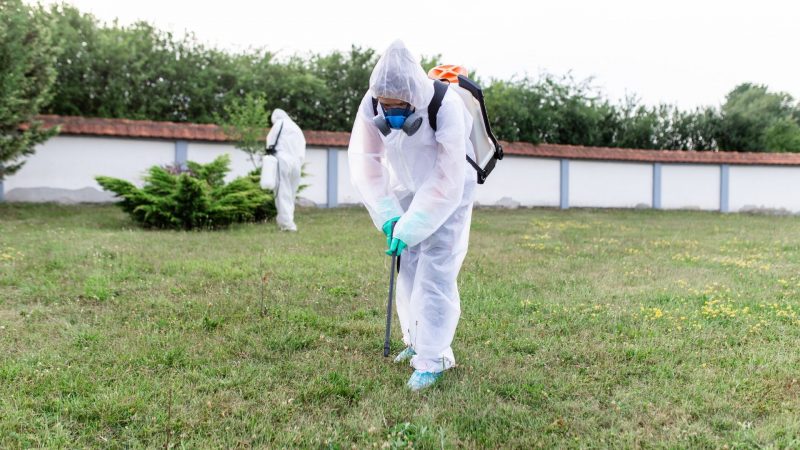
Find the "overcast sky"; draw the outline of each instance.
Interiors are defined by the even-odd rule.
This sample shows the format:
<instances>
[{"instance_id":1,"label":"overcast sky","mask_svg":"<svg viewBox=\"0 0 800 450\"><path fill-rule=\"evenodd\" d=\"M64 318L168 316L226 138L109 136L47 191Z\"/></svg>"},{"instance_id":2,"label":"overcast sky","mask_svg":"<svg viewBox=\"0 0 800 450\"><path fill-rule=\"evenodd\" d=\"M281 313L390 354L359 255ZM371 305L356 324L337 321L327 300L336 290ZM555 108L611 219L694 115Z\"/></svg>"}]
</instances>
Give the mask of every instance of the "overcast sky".
<instances>
[{"instance_id":1,"label":"overcast sky","mask_svg":"<svg viewBox=\"0 0 800 450\"><path fill-rule=\"evenodd\" d=\"M216 1L155 0L69 0L72 4L106 22L118 18L123 25L142 19L174 32L192 31L203 41L229 50L262 47L285 55L348 48L353 44L382 50L393 40L400 37L416 54L442 54L445 61L476 69L480 75L506 78L545 71L559 75L571 72L577 78L595 77L595 84L614 100L634 93L647 103L670 102L685 108L722 102L725 94L740 82L753 81L800 97L800 58L797 47L800 23L800 2L787 0L729 1L713 0L554 0L548 1L502 0L437 2L429 0L308 1L302 0L273 2L236 0Z\"/></svg>"}]
</instances>

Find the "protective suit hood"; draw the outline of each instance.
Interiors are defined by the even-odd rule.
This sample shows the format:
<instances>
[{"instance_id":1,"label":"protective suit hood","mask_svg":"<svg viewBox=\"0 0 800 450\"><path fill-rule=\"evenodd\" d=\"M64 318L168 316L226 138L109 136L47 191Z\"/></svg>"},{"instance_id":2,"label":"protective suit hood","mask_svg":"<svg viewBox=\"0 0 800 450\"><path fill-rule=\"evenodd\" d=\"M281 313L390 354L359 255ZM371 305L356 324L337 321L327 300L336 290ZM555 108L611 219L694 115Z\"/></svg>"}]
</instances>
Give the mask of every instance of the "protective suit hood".
<instances>
[{"instance_id":1,"label":"protective suit hood","mask_svg":"<svg viewBox=\"0 0 800 450\"><path fill-rule=\"evenodd\" d=\"M403 100L418 109L425 109L433 96L433 85L421 66L419 59L409 51L401 40L395 40L386 50L377 63L370 77L369 90L371 95L375 98L382 97Z\"/></svg>"},{"instance_id":2,"label":"protective suit hood","mask_svg":"<svg viewBox=\"0 0 800 450\"><path fill-rule=\"evenodd\" d=\"M273 111L273 112L271 116L271 122L273 125L277 122L281 120L291 120L291 119L285 111L281 109L277 108Z\"/></svg>"}]
</instances>

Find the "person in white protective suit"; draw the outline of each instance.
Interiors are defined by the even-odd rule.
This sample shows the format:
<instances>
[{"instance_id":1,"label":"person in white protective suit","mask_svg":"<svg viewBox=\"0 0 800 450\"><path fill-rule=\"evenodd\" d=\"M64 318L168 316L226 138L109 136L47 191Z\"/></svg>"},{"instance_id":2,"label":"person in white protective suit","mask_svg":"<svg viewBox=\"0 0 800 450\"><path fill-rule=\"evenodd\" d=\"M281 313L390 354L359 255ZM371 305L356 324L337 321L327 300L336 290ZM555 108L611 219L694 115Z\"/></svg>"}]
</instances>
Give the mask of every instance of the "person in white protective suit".
<instances>
[{"instance_id":1,"label":"person in white protective suit","mask_svg":"<svg viewBox=\"0 0 800 450\"><path fill-rule=\"evenodd\" d=\"M408 382L409 389L418 390L434 384L445 370L456 365L451 345L460 315L460 301L456 280L467 250L476 178L475 170L467 163L466 156L475 157L469 137L473 121L458 95L447 90L438 113L436 132L428 125L427 108L434 94L433 81L427 77L417 58L399 41L395 41L382 56L371 73L369 90L361 102L352 131L348 154L352 180L376 227L387 235L388 253L401 255L396 305L406 349L397 356L396 362L408 361L415 370ZM417 120L422 117L418 130L410 134L402 128L406 120ZM381 132L380 120L386 120L388 135ZM373 107L373 98L379 102Z\"/></svg>"},{"instance_id":2,"label":"person in white protective suit","mask_svg":"<svg viewBox=\"0 0 800 450\"><path fill-rule=\"evenodd\" d=\"M275 109L271 115L272 127L266 138L267 148L274 148L278 162L278 181L275 191L277 214L277 223L280 230L285 231L298 231L294 219L295 199L300 183L302 165L305 157L306 147L306 142L302 131L283 109Z\"/></svg>"}]
</instances>

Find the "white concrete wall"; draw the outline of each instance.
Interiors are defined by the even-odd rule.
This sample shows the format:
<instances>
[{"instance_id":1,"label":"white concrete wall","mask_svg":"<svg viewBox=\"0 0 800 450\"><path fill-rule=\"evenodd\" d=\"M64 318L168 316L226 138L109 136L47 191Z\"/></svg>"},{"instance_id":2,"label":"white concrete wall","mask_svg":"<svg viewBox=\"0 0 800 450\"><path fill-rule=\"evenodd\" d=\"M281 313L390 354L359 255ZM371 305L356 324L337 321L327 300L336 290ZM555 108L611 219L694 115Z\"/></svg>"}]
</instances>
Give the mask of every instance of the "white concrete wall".
<instances>
[{"instance_id":1,"label":"white concrete wall","mask_svg":"<svg viewBox=\"0 0 800 450\"><path fill-rule=\"evenodd\" d=\"M731 212L764 209L786 210L795 213L800 213L800 167L739 166L730 166L729 208Z\"/></svg>"},{"instance_id":2,"label":"white concrete wall","mask_svg":"<svg viewBox=\"0 0 800 450\"><path fill-rule=\"evenodd\" d=\"M308 185L299 195L312 201L318 205L327 205L327 149L309 147L306 151L304 170L306 177L301 180L301 184Z\"/></svg>"},{"instance_id":3,"label":"white concrete wall","mask_svg":"<svg viewBox=\"0 0 800 450\"><path fill-rule=\"evenodd\" d=\"M141 186L142 176L146 169L155 164L168 164L174 161L175 146L173 142L65 136L58 136L37 147L35 154L27 158L25 164L20 171L8 178L5 182L6 191L16 188L43 187L74 189L89 187L99 187L93 177L101 175L124 178Z\"/></svg>"},{"instance_id":4,"label":"white concrete wall","mask_svg":"<svg viewBox=\"0 0 800 450\"><path fill-rule=\"evenodd\" d=\"M226 177L226 181L230 181L237 177L242 176L254 169L253 165L247 153L235 148L233 145L221 143L208 143L188 142L188 160L203 163L207 163L212 161L221 154L228 153L231 157L231 171ZM308 186L301 192L300 196L308 199L319 205L327 204L327 149L309 147L306 152L305 171L307 176L300 181Z\"/></svg>"},{"instance_id":5,"label":"white concrete wall","mask_svg":"<svg viewBox=\"0 0 800 450\"><path fill-rule=\"evenodd\" d=\"M495 205L501 198L508 197L524 206L558 206L560 201L560 160L514 156L506 156L503 160L499 161L493 171L489 176L485 184L479 185L476 191L476 202L482 205Z\"/></svg>"},{"instance_id":6,"label":"white concrete wall","mask_svg":"<svg viewBox=\"0 0 800 450\"><path fill-rule=\"evenodd\" d=\"M6 179L4 183L5 198L9 201L59 201L67 203L82 201L109 201L113 199L109 193L103 192L94 179L95 176L102 175L126 179L138 185L142 185L142 174L152 165L170 164L174 161L175 149L175 142L164 141L72 136L57 136L37 147L35 154L27 158L25 164L20 171Z\"/></svg>"},{"instance_id":7,"label":"white concrete wall","mask_svg":"<svg viewBox=\"0 0 800 450\"><path fill-rule=\"evenodd\" d=\"M636 207L640 205L652 205L652 164L612 162L577 161L573 160L569 162L569 207L612 207L623 208Z\"/></svg>"},{"instance_id":8,"label":"white concrete wall","mask_svg":"<svg viewBox=\"0 0 800 450\"><path fill-rule=\"evenodd\" d=\"M113 200L111 193L103 192L93 179L99 174L125 179L140 185L146 169L153 165L166 165L175 163L175 141L94 137L58 136L39 146L19 172L5 180L3 188L7 201L54 201L67 203L86 201L92 202ZM653 192L653 165L640 163L570 160L569 165L569 207L631 207L651 205ZM560 160L524 157L510 155L500 162L485 184L477 187L476 200L479 204L493 205L506 196L524 206L558 206L560 202ZM731 212L767 209L800 213L800 167L752 166L731 166L729 170L729 208ZM667 209L691 209L720 210L720 165L684 164L663 163L661 171L661 207ZM307 151L304 184L310 185L300 195L322 206L328 204L328 148L310 147ZM247 154L228 144L217 143L187 142L188 160L206 163L225 153L231 154L232 170L227 180L246 174L253 168ZM337 149L337 204L356 204L360 198L351 183L346 149Z\"/></svg>"},{"instance_id":9,"label":"white concrete wall","mask_svg":"<svg viewBox=\"0 0 800 450\"><path fill-rule=\"evenodd\" d=\"M715 165L662 164L662 175L661 206L665 209L687 209L720 210L720 167Z\"/></svg>"},{"instance_id":10,"label":"white concrete wall","mask_svg":"<svg viewBox=\"0 0 800 450\"><path fill-rule=\"evenodd\" d=\"M337 185L338 195L338 204L348 205L360 203L360 196L353 185L350 177L348 157L346 150L343 149L338 152L338 181Z\"/></svg>"},{"instance_id":11,"label":"white concrete wall","mask_svg":"<svg viewBox=\"0 0 800 450\"><path fill-rule=\"evenodd\" d=\"M203 164L209 163L223 154L229 154L231 162L230 167L231 169L225 179L227 183L236 178L247 174L255 168L247 153L234 147L233 145L224 143L188 142L187 160ZM256 159L256 163L260 165L260 162Z\"/></svg>"},{"instance_id":12,"label":"white concrete wall","mask_svg":"<svg viewBox=\"0 0 800 450\"><path fill-rule=\"evenodd\" d=\"M3 187L6 201L52 201L65 203L114 201L113 194L103 191L93 178L99 174L128 180L139 186L143 183L143 176L147 169L154 165L169 165L175 163L175 141L69 136L56 136L38 147L19 172L5 180ZM254 168L248 154L229 144L189 141L187 147L188 160L206 164L226 152L231 158L231 170L226 177L226 181L245 175ZM327 204L327 149L308 148L305 171L309 176L301 181L309 185L301 195L320 205Z\"/></svg>"}]
</instances>

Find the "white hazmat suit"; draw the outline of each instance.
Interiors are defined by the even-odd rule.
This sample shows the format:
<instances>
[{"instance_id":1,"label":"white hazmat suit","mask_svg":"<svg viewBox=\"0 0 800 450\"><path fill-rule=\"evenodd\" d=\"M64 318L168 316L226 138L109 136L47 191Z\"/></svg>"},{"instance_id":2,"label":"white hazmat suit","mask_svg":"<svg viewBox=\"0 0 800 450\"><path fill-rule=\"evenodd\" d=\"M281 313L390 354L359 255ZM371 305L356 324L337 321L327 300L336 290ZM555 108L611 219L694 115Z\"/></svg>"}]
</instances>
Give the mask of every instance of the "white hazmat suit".
<instances>
[{"instance_id":1,"label":"white hazmat suit","mask_svg":"<svg viewBox=\"0 0 800 450\"><path fill-rule=\"evenodd\" d=\"M399 216L393 235L408 245L401 258L396 305L405 344L416 352L410 363L418 371L439 372L454 366L455 360L451 346L460 314L460 302L456 280L467 250L476 178L476 173L466 160L467 155L475 157L469 137L473 121L457 94L448 90L437 115L437 132L428 123L427 108L433 96L433 81L427 77L418 60L400 41L396 41L385 52L372 72L369 90L362 100L354 125L348 151L348 156L352 180L378 230L390 219ZM385 137L373 123L372 98L379 97L397 99L410 103L423 118L421 129L410 137L401 130L394 129Z\"/></svg>"},{"instance_id":2,"label":"white hazmat suit","mask_svg":"<svg viewBox=\"0 0 800 450\"><path fill-rule=\"evenodd\" d=\"M296 123L290 118L286 112L280 109L275 109L271 115L272 126L266 139L267 147L274 145L276 150L276 156L278 160L278 182L275 190L277 214L277 223L280 229L286 231L296 231L297 229L294 219L295 198L300 184L302 166L305 156L306 142L302 131Z\"/></svg>"}]
</instances>

